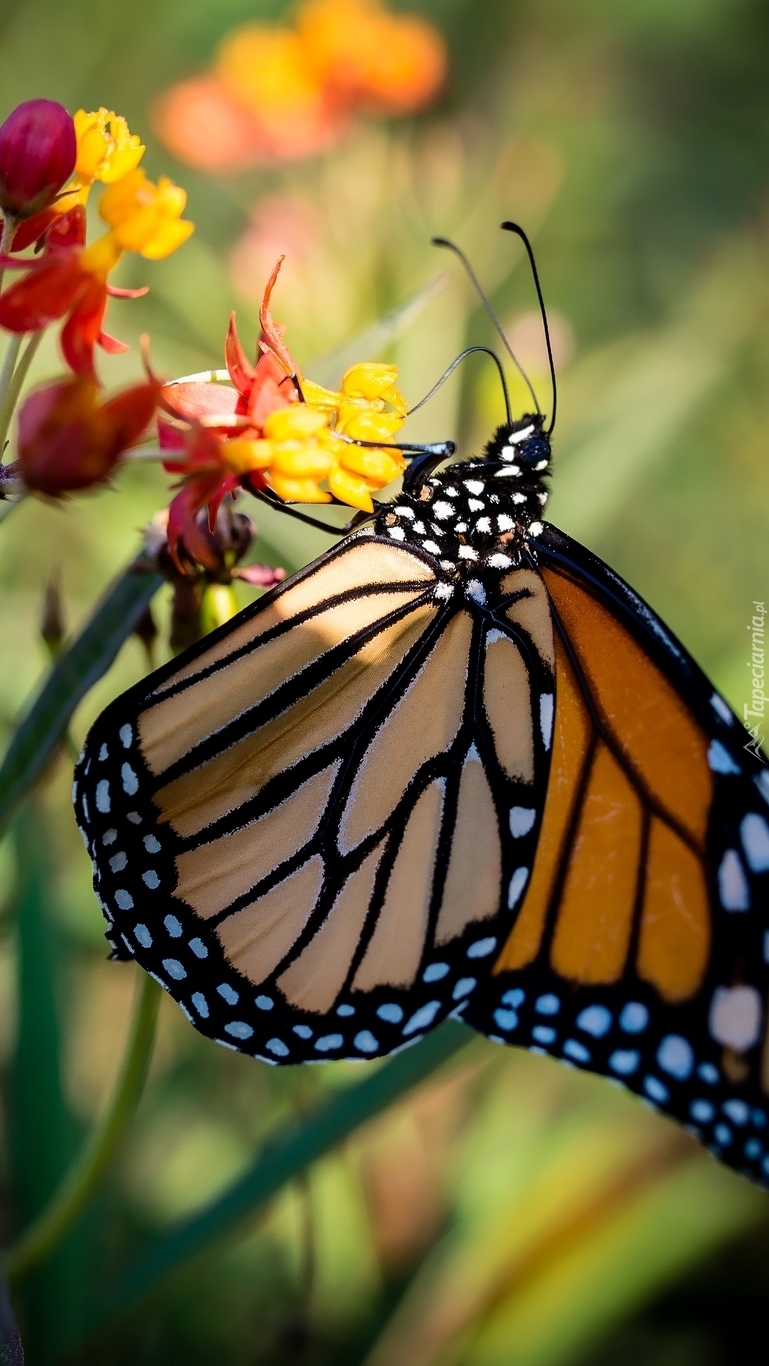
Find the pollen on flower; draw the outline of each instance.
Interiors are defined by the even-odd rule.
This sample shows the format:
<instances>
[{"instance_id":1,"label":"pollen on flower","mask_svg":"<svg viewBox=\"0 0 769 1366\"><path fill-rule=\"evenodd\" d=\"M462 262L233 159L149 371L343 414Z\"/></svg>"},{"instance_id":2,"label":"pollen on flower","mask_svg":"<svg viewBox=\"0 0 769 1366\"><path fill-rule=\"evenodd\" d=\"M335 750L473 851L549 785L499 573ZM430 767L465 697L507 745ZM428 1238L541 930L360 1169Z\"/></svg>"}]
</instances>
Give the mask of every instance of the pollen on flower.
<instances>
[{"instance_id":1,"label":"pollen on flower","mask_svg":"<svg viewBox=\"0 0 769 1366\"><path fill-rule=\"evenodd\" d=\"M95 180L109 186L119 180L137 167L146 149L138 135L132 134L124 117L102 107L90 113L80 109L73 115L77 140L77 159L75 169L75 177L84 184L90 186Z\"/></svg>"}]
</instances>

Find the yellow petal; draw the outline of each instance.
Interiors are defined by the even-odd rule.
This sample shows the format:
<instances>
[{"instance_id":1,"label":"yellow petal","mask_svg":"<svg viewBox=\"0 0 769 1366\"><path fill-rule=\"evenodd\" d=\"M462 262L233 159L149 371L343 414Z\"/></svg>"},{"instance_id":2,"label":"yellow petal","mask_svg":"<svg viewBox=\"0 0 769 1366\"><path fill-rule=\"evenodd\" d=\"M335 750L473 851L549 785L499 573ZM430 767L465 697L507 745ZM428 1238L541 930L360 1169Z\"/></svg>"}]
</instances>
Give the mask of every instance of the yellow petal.
<instances>
[{"instance_id":1,"label":"yellow petal","mask_svg":"<svg viewBox=\"0 0 769 1366\"><path fill-rule=\"evenodd\" d=\"M348 446L342 458L342 464L346 470L362 475L368 480L375 482L377 488L383 487L394 480L401 472L404 464L398 464L389 453L381 450Z\"/></svg>"},{"instance_id":2,"label":"yellow petal","mask_svg":"<svg viewBox=\"0 0 769 1366\"><path fill-rule=\"evenodd\" d=\"M77 157L75 171L76 175L89 183L95 179L99 167L108 149L108 141L95 123L84 130L82 136L78 138Z\"/></svg>"},{"instance_id":3,"label":"yellow petal","mask_svg":"<svg viewBox=\"0 0 769 1366\"><path fill-rule=\"evenodd\" d=\"M398 414L379 412L369 409L347 411L341 419L337 429L347 435L360 440L373 441L385 440L393 435L403 424L403 420Z\"/></svg>"},{"instance_id":4,"label":"yellow petal","mask_svg":"<svg viewBox=\"0 0 769 1366\"><path fill-rule=\"evenodd\" d=\"M327 426L327 414L306 404L296 403L276 410L269 414L264 423L264 432L267 437L276 441L297 440L309 437Z\"/></svg>"},{"instance_id":5,"label":"yellow petal","mask_svg":"<svg viewBox=\"0 0 769 1366\"><path fill-rule=\"evenodd\" d=\"M224 458L228 467L234 473L244 473L252 470L269 468L274 458L274 446L272 442L259 440L242 440L237 438L224 443Z\"/></svg>"},{"instance_id":6,"label":"yellow petal","mask_svg":"<svg viewBox=\"0 0 769 1366\"><path fill-rule=\"evenodd\" d=\"M398 371L395 365L378 362L360 362L347 369L342 381L342 390L345 395L371 400L382 397L385 390L392 386L397 378Z\"/></svg>"},{"instance_id":7,"label":"yellow petal","mask_svg":"<svg viewBox=\"0 0 769 1366\"><path fill-rule=\"evenodd\" d=\"M368 485L365 480L358 476L341 469L333 469L328 473L327 481L330 489L334 496L342 502L367 512L374 512L374 507Z\"/></svg>"},{"instance_id":8,"label":"yellow petal","mask_svg":"<svg viewBox=\"0 0 769 1366\"><path fill-rule=\"evenodd\" d=\"M339 393L327 389L311 380L304 378L302 382L302 391L306 404L325 411L337 411L342 397Z\"/></svg>"},{"instance_id":9,"label":"yellow petal","mask_svg":"<svg viewBox=\"0 0 769 1366\"><path fill-rule=\"evenodd\" d=\"M331 501L331 495L320 488L318 484L309 479L293 479L276 472L271 472L269 476L270 485L279 496L285 501L304 503L326 503Z\"/></svg>"},{"instance_id":10,"label":"yellow petal","mask_svg":"<svg viewBox=\"0 0 769 1366\"><path fill-rule=\"evenodd\" d=\"M383 391L381 397L387 401L396 411L400 416L405 418L409 410L408 404L405 398L399 389L393 384Z\"/></svg>"},{"instance_id":11,"label":"yellow petal","mask_svg":"<svg viewBox=\"0 0 769 1366\"><path fill-rule=\"evenodd\" d=\"M83 250L80 259L82 268L100 278L106 278L107 274L114 268L122 253L122 249L113 232L109 232Z\"/></svg>"},{"instance_id":12,"label":"yellow petal","mask_svg":"<svg viewBox=\"0 0 769 1366\"><path fill-rule=\"evenodd\" d=\"M324 479L332 467L333 461L331 454L313 442L307 442L302 444L296 443L277 448L274 456L273 469L280 473L293 478Z\"/></svg>"},{"instance_id":13,"label":"yellow petal","mask_svg":"<svg viewBox=\"0 0 769 1366\"><path fill-rule=\"evenodd\" d=\"M155 235L149 238L139 250L142 257L151 260L157 260L164 259L184 243L193 233L195 225L191 221L185 220L165 222Z\"/></svg>"}]
</instances>

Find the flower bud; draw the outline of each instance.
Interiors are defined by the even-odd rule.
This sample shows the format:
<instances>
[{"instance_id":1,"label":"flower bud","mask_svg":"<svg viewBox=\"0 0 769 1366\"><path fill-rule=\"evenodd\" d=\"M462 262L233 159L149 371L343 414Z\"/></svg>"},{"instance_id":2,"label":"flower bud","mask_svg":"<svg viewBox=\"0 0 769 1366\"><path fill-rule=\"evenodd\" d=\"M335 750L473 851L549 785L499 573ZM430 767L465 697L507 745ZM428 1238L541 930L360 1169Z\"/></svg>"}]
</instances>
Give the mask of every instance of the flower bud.
<instances>
[{"instance_id":1,"label":"flower bud","mask_svg":"<svg viewBox=\"0 0 769 1366\"><path fill-rule=\"evenodd\" d=\"M86 376L75 376L39 387L31 393L20 410L18 425L18 473L29 490L53 497L94 486L108 477L123 451L135 444L151 421L156 407L158 386L151 383L136 385L102 404L97 403L98 386Z\"/></svg>"},{"instance_id":2,"label":"flower bud","mask_svg":"<svg viewBox=\"0 0 769 1366\"><path fill-rule=\"evenodd\" d=\"M36 214L49 205L73 173L77 152L73 119L62 105L45 99L35 99L21 104L10 114L0 128L0 206L5 214L14 219L23 219Z\"/></svg>"}]
</instances>

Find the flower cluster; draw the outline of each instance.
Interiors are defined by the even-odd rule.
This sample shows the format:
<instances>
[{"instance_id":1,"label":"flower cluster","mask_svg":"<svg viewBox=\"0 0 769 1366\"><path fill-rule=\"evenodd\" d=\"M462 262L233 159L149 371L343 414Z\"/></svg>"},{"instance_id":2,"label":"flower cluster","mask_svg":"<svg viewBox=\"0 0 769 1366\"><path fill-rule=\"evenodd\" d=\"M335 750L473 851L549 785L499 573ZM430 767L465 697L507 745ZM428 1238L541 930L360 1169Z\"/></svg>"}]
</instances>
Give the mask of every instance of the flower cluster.
<instances>
[{"instance_id":1,"label":"flower cluster","mask_svg":"<svg viewBox=\"0 0 769 1366\"><path fill-rule=\"evenodd\" d=\"M0 200L5 216L4 243L14 254L3 255L0 266L23 271L23 277L0 294L0 326L13 334L36 333L58 320L64 320L60 343L64 360L74 373L96 379L94 349L97 344L112 353L126 348L104 332L102 324L109 294L128 298L145 291L118 290L107 279L125 251L135 252L149 260L161 259L176 250L193 232L193 224L182 219L187 194L164 176L155 184L138 165L145 148L121 118L105 108L90 114L80 110L72 120L62 107L47 101L33 101L35 117L20 121L16 110L0 131L0 172L3 192ZM108 231L86 247L86 201L96 180L106 185L97 210ZM16 255L34 242L44 250L31 259ZM58 137L61 147L58 162L51 149ZM14 177L11 172L14 165L25 168Z\"/></svg>"},{"instance_id":2,"label":"flower cluster","mask_svg":"<svg viewBox=\"0 0 769 1366\"><path fill-rule=\"evenodd\" d=\"M285 502L322 503L336 501L369 513L375 509L371 495L396 479L406 463L390 442L406 418L407 404L396 386L397 370L393 365L363 361L348 369L338 392L331 391L302 376L283 340L282 329L272 319L269 299L282 261L278 262L266 287L260 313L259 355L254 365L246 358L232 317L224 351L230 384L197 379L165 385L161 397L160 441L166 452L165 469L183 477L182 487L169 508L168 539L173 555L181 538L189 539L193 523L204 506L213 520L223 499L240 486L254 493L270 490Z\"/></svg>"},{"instance_id":3,"label":"flower cluster","mask_svg":"<svg viewBox=\"0 0 769 1366\"><path fill-rule=\"evenodd\" d=\"M225 344L226 371L163 383L146 360L147 379L105 399L93 364L96 343L111 352L125 348L102 330L107 297L144 293L113 288L108 278L124 252L133 251L149 260L164 258L187 240L193 225L183 219L186 193L164 178L152 183L139 165L145 148L120 117L105 109L71 116L59 105L41 99L19 107L0 129L0 204L4 217L0 272L15 270L22 276L0 293L0 326L12 334L0 377L0 440L4 441L33 351L45 328L62 320L61 350L70 372L31 391L19 409L15 459L0 466L0 500L32 494L54 499L105 483L125 455L146 439L157 417L158 447L150 451L179 482L169 507L154 520L152 557L173 587L171 648L181 648L237 609L231 586L235 577L262 588L278 583L283 571L260 565L239 566L255 532L251 521L232 505L239 490L284 503L337 503L371 514L374 494L399 476L406 462L392 440L408 414L393 365L363 361L348 369L337 392L303 377L271 312L271 296L284 257L279 258L262 295L257 356L252 363L245 354L232 316ZM97 211L106 231L87 245L86 207L95 184L103 185ZM319 21L322 4L305 12L302 22ZM20 360L22 335L32 334ZM34 255L20 254L35 244Z\"/></svg>"},{"instance_id":4,"label":"flower cluster","mask_svg":"<svg viewBox=\"0 0 769 1366\"><path fill-rule=\"evenodd\" d=\"M304 0L292 28L250 23L235 30L222 41L211 71L174 86L157 103L154 114L156 131L169 149L181 160L204 171L226 173L260 165L303 158L329 149L347 131L357 111L383 116L415 112L433 100L444 82L447 56L441 35L434 26L416 15L389 12L375 0Z\"/></svg>"}]
</instances>

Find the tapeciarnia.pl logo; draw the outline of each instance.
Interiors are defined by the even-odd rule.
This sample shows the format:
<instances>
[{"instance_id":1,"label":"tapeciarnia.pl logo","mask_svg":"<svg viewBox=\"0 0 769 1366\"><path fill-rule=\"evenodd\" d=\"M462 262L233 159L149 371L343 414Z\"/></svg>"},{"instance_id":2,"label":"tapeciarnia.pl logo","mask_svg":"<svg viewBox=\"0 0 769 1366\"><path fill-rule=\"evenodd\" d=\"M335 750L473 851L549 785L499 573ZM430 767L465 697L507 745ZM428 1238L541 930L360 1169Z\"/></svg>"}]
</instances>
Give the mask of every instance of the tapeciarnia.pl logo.
<instances>
[{"instance_id":1,"label":"tapeciarnia.pl logo","mask_svg":"<svg viewBox=\"0 0 769 1366\"><path fill-rule=\"evenodd\" d=\"M762 726L765 715L766 701L765 686L765 626L766 610L764 602L754 601L752 618L746 629L751 633L751 656L746 665L751 671L750 695L751 701L744 704L744 724L751 738L743 747L765 762L760 750L763 743Z\"/></svg>"}]
</instances>

